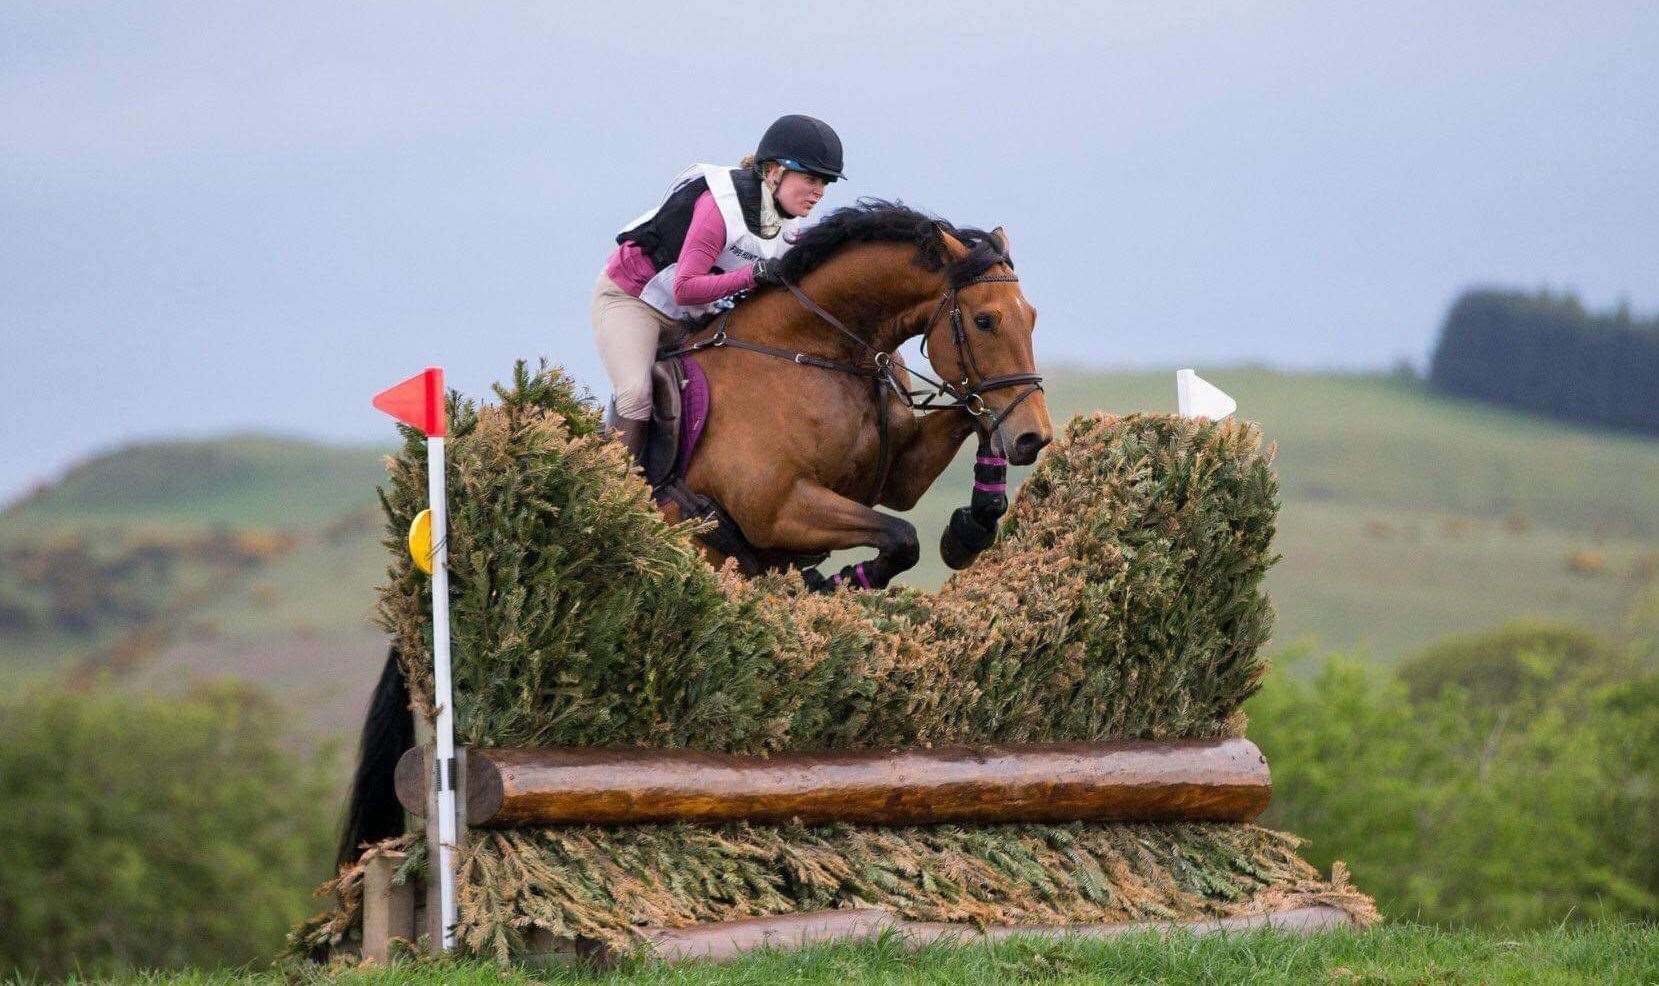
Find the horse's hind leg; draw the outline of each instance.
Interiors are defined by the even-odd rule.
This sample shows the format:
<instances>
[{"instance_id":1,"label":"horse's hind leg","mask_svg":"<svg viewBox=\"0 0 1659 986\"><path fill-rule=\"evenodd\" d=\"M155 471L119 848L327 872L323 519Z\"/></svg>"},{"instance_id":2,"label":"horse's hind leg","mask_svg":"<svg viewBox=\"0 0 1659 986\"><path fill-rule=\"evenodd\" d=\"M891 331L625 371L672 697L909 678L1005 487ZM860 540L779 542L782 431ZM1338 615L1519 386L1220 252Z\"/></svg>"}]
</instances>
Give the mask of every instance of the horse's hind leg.
<instances>
[{"instance_id":1,"label":"horse's hind leg","mask_svg":"<svg viewBox=\"0 0 1659 986\"><path fill-rule=\"evenodd\" d=\"M868 545L878 550L876 558L846 567L832 580L809 574L808 581L815 588L832 589L843 583L865 588L885 588L895 576L913 567L919 559L919 543L915 527L901 518L886 514L813 484L798 482L780 507L766 535L767 546L785 547L796 552L829 551Z\"/></svg>"},{"instance_id":2,"label":"horse's hind leg","mask_svg":"<svg viewBox=\"0 0 1659 986\"><path fill-rule=\"evenodd\" d=\"M707 543L704 539L699 537L695 542L696 548L713 568L719 570L730 556ZM685 519L685 513L672 498L657 499L657 507L667 523L676 524Z\"/></svg>"}]
</instances>

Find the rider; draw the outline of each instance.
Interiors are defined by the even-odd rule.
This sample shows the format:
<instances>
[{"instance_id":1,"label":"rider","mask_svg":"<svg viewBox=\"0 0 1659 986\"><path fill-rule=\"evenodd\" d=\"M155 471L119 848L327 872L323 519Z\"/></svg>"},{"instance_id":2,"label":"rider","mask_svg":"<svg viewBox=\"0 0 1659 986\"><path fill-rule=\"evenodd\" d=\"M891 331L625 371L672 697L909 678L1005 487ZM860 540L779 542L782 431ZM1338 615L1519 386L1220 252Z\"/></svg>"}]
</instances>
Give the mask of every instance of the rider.
<instances>
[{"instance_id":1,"label":"rider","mask_svg":"<svg viewBox=\"0 0 1659 986\"><path fill-rule=\"evenodd\" d=\"M842 144L831 126L810 116L793 114L780 117L766 130L755 151L736 168L697 164L677 176L662 202L617 233L617 244L598 279L591 308L597 346L613 388L611 424L637 461L647 434L652 408L651 371L660 342L681 319L696 318L730 305L730 296L776 280L775 264L792 246L800 222L822 198L828 184L842 177Z\"/></svg>"}]
</instances>

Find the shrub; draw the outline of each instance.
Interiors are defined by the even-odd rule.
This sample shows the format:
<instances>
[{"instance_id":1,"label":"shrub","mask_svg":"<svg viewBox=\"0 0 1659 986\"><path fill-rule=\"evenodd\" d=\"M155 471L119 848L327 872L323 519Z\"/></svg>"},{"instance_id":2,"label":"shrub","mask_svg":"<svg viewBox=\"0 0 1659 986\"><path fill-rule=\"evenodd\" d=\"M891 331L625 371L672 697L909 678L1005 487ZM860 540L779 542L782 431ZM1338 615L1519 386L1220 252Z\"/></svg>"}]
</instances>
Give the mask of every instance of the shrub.
<instances>
[{"instance_id":1,"label":"shrub","mask_svg":"<svg viewBox=\"0 0 1659 986\"><path fill-rule=\"evenodd\" d=\"M1490 710L1534 711L1548 699L1621 677L1630 669L1618 650L1591 632L1578 627L1532 621L1517 621L1491 629L1447 638L1402 661L1397 670L1415 704L1433 700L1453 685L1463 688L1473 706Z\"/></svg>"},{"instance_id":2,"label":"shrub","mask_svg":"<svg viewBox=\"0 0 1659 986\"><path fill-rule=\"evenodd\" d=\"M1342 858L1387 916L1425 921L1536 928L1570 918L1647 919L1659 913L1659 676L1611 677L1608 646L1587 633L1563 628L1512 627L1434 648L1407 671L1408 679L1334 655L1315 674L1276 673L1249 706L1253 736L1272 762L1276 796L1263 822L1295 830L1310 841L1304 853L1317 867Z\"/></svg>"},{"instance_id":3,"label":"shrub","mask_svg":"<svg viewBox=\"0 0 1659 986\"><path fill-rule=\"evenodd\" d=\"M274 954L288 925L310 908L308 889L327 867L331 800L319 763L304 763L285 747L278 712L268 700L245 687L220 686L177 697L146 697L110 690L81 693L41 689L0 701L0 956L0 971L57 977L78 969L93 972L132 967L232 964Z\"/></svg>"}]
</instances>

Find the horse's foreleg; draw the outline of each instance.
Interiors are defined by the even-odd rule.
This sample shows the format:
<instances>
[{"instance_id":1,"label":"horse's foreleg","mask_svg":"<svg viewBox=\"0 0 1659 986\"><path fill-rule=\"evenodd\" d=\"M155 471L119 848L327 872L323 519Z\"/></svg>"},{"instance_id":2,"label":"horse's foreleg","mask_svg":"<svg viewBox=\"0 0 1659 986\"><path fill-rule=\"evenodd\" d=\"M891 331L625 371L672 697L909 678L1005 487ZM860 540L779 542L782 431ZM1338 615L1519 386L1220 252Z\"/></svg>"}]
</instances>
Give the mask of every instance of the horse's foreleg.
<instances>
[{"instance_id":1,"label":"horse's foreleg","mask_svg":"<svg viewBox=\"0 0 1659 986\"><path fill-rule=\"evenodd\" d=\"M813 588L832 589L843 583L865 588L884 588L897 575L913 567L919 559L919 543L915 527L905 520L876 510L817 485L803 481L797 482L776 514L765 539L772 545L786 545L795 552L830 551L870 545L879 551L874 559L845 567L836 577L826 580L814 571L806 577Z\"/></svg>"},{"instance_id":2,"label":"horse's foreleg","mask_svg":"<svg viewBox=\"0 0 1659 986\"><path fill-rule=\"evenodd\" d=\"M921 417L912 441L900 451L884 504L899 509L910 509L946 468L975 427L973 419L965 412L940 410ZM995 541L999 521L1007 507L1005 479L1006 463L998 457L982 456L975 466L975 482L971 505L955 510L940 540L941 559L952 569L963 569Z\"/></svg>"},{"instance_id":3,"label":"horse's foreleg","mask_svg":"<svg viewBox=\"0 0 1659 986\"><path fill-rule=\"evenodd\" d=\"M995 541L1000 521L1008 506L1006 476L1007 462L1001 455L988 454L983 447L976 459L974 474L975 479L970 505L954 511L940 541L941 559L954 571L968 566Z\"/></svg>"},{"instance_id":4,"label":"horse's foreleg","mask_svg":"<svg viewBox=\"0 0 1659 986\"><path fill-rule=\"evenodd\" d=\"M899 510L910 510L950 463L964 442L976 430L973 418L962 410L934 410L919 418L909 441L898 450L881 504Z\"/></svg>"}]
</instances>

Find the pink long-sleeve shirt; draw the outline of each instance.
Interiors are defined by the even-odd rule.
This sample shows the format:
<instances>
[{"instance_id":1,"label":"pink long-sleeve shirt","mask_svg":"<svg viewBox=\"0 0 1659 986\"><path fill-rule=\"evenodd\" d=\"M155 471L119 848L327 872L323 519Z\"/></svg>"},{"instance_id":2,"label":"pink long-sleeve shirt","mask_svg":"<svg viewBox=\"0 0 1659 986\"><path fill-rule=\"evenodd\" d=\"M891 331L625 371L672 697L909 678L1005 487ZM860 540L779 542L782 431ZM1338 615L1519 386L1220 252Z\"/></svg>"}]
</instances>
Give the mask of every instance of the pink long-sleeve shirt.
<instances>
[{"instance_id":1,"label":"pink long-sleeve shirt","mask_svg":"<svg viewBox=\"0 0 1659 986\"><path fill-rule=\"evenodd\" d=\"M695 202L692 218L678 258L673 287L676 304L687 307L701 306L754 286L752 265L722 273L713 273L714 263L724 249L726 238L725 222L711 192L705 191ZM605 273L624 291L637 298L657 271L636 244L624 241L606 262Z\"/></svg>"}]
</instances>

